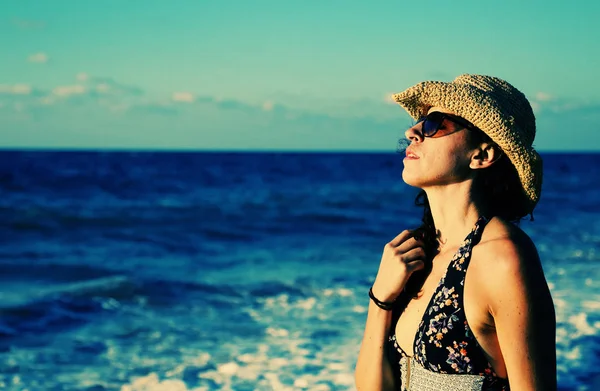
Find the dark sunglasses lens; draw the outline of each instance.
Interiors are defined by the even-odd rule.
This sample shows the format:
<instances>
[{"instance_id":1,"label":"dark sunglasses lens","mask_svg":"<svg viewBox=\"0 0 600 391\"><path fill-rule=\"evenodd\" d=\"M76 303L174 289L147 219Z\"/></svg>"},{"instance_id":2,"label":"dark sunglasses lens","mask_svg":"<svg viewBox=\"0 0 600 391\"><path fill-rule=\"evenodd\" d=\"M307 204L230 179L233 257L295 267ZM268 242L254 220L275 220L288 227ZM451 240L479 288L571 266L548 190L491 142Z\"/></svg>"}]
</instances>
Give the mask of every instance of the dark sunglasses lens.
<instances>
[{"instance_id":1,"label":"dark sunglasses lens","mask_svg":"<svg viewBox=\"0 0 600 391\"><path fill-rule=\"evenodd\" d=\"M433 112L428 115L425 120L423 124L422 130L424 137L430 137L434 135L439 130L442 120L443 122L443 117L437 112Z\"/></svg>"}]
</instances>

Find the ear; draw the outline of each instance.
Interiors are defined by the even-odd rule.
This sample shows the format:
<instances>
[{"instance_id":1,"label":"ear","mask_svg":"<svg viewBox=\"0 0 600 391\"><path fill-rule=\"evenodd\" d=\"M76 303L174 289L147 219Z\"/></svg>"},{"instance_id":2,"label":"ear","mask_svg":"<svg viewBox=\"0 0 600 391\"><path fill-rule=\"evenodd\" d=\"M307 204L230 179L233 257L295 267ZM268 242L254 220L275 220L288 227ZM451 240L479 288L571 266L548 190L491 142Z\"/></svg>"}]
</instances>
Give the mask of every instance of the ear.
<instances>
[{"instance_id":1,"label":"ear","mask_svg":"<svg viewBox=\"0 0 600 391\"><path fill-rule=\"evenodd\" d=\"M471 158L470 167L472 169L481 169L486 168L490 166L494 163L501 157L502 153L498 146L492 143L482 143L475 149L473 154Z\"/></svg>"}]
</instances>

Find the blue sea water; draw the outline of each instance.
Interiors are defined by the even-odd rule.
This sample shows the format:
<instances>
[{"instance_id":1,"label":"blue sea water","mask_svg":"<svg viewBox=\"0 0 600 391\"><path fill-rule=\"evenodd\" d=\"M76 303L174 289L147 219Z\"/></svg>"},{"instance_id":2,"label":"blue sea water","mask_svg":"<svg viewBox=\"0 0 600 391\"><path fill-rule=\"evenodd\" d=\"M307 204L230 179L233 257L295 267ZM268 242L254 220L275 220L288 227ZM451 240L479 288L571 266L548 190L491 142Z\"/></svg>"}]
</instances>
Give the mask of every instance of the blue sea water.
<instances>
[{"instance_id":1,"label":"blue sea water","mask_svg":"<svg viewBox=\"0 0 600 391\"><path fill-rule=\"evenodd\" d=\"M368 288L374 279L384 244L401 231L419 224L419 210L412 205L416 191L401 181L402 161L398 154L308 153L198 153L2 151L0 159L0 388L10 390L158 391L163 390L354 390L353 371L366 317ZM546 154L543 195L533 220L521 223L538 248L556 306L558 374L560 390L600 390L600 169L600 154Z\"/></svg>"}]
</instances>

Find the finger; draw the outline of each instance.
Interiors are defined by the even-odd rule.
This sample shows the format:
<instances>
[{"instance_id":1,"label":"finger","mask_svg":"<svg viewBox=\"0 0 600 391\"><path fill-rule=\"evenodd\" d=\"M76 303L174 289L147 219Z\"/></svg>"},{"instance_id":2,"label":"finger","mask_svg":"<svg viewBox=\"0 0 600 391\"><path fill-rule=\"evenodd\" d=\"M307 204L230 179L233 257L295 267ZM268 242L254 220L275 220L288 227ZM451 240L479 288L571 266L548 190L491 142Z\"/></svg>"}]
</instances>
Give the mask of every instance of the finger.
<instances>
[{"instance_id":1,"label":"finger","mask_svg":"<svg viewBox=\"0 0 600 391\"><path fill-rule=\"evenodd\" d=\"M416 247L404 253L401 257L401 261L407 264L408 264L415 261L424 261L426 256L424 249L421 247Z\"/></svg>"},{"instance_id":2,"label":"finger","mask_svg":"<svg viewBox=\"0 0 600 391\"><path fill-rule=\"evenodd\" d=\"M407 270L412 273L413 272L424 269L425 265L424 261L420 260L416 260L411 262L406 265L407 266Z\"/></svg>"},{"instance_id":3,"label":"finger","mask_svg":"<svg viewBox=\"0 0 600 391\"><path fill-rule=\"evenodd\" d=\"M387 244L393 246L391 247L396 247L402 243L406 240L411 237L412 233L412 232L408 230L404 230Z\"/></svg>"},{"instance_id":4,"label":"finger","mask_svg":"<svg viewBox=\"0 0 600 391\"><path fill-rule=\"evenodd\" d=\"M409 238L402 243L398 246L396 248L397 253L405 253L417 247L424 247L424 242L420 240L418 240L414 238Z\"/></svg>"}]
</instances>

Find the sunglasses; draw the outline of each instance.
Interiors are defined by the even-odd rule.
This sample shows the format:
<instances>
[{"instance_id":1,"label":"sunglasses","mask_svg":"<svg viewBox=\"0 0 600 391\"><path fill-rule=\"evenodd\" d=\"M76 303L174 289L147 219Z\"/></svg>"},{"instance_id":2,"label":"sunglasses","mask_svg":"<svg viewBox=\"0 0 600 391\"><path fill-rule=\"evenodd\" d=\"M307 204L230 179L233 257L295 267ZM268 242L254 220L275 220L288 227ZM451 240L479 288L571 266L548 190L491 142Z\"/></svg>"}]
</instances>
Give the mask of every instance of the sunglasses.
<instances>
[{"instance_id":1,"label":"sunglasses","mask_svg":"<svg viewBox=\"0 0 600 391\"><path fill-rule=\"evenodd\" d=\"M473 124L462 118L457 116L445 113L434 111L425 116L420 117L416 124L423 122L422 129L421 131L424 137L434 138L445 136L463 129L463 128L472 129L477 129ZM454 128L443 126L443 122L447 119L457 124L463 126Z\"/></svg>"}]
</instances>

